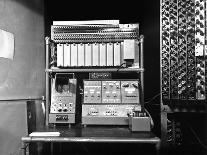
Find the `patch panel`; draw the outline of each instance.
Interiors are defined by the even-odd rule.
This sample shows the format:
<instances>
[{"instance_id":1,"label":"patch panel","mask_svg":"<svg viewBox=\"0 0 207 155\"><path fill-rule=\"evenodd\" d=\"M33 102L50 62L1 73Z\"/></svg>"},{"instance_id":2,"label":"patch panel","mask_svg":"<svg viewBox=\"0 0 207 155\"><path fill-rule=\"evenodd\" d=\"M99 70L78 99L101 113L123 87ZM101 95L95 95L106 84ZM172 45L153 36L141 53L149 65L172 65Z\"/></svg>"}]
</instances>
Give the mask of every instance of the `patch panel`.
<instances>
[{"instance_id":1,"label":"patch panel","mask_svg":"<svg viewBox=\"0 0 207 155\"><path fill-rule=\"evenodd\" d=\"M202 1L195 0L195 20L196 24L195 29L195 55L197 56L196 73L196 97L201 100L205 99L206 96L205 91L205 62L204 58L205 52L205 15L205 3L206 2Z\"/></svg>"},{"instance_id":2,"label":"patch panel","mask_svg":"<svg viewBox=\"0 0 207 155\"><path fill-rule=\"evenodd\" d=\"M202 100L206 99L206 68L205 64L206 54L205 46L206 30L205 26L206 24L206 1L194 0L161 0L161 39L161 77L162 75L161 84L161 88L162 94L163 104L168 104L168 101L164 100Z\"/></svg>"},{"instance_id":3,"label":"patch panel","mask_svg":"<svg viewBox=\"0 0 207 155\"><path fill-rule=\"evenodd\" d=\"M160 13L161 17L161 34L160 32L161 40L160 58L161 70L161 125L161 135L163 143L163 146L175 146L187 143L189 135L185 137L184 132L189 130L185 123L187 117L183 117L189 114L183 112L192 112L199 113L206 110L205 108L206 104L207 86L206 82L207 78L207 49L206 51L207 43L207 0L161 0L161 9Z\"/></svg>"},{"instance_id":4,"label":"patch panel","mask_svg":"<svg viewBox=\"0 0 207 155\"><path fill-rule=\"evenodd\" d=\"M195 0L195 38L196 42L195 49L195 55L198 56L203 56L204 54L205 37L205 1Z\"/></svg>"},{"instance_id":5,"label":"patch panel","mask_svg":"<svg viewBox=\"0 0 207 155\"><path fill-rule=\"evenodd\" d=\"M170 57L170 31L169 33L170 27L169 11L170 9L170 0L163 0L163 2L161 6L161 11L162 19L161 17L162 25L162 40L161 47L162 45L161 61L162 75L163 77L161 83L162 81L162 98L165 99L169 99L170 97L170 80L169 82L170 74L170 61L169 63Z\"/></svg>"},{"instance_id":6,"label":"patch panel","mask_svg":"<svg viewBox=\"0 0 207 155\"><path fill-rule=\"evenodd\" d=\"M187 99L187 35L187 31L186 6L186 2L182 1L183 0L178 0L178 37L178 96L179 94L178 98L181 99Z\"/></svg>"},{"instance_id":7,"label":"patch panel","mask_svg":"<svg viewBox=\"0 0 207 155\"><path fill-rule=\"evenodd\" d=\"M187 13L187 89L188 93L187 95L187 99L191 100L195 100L196 98L196 86L195 82L196 80L195 76L196 72L196 65L195 48L195 18L194 14L195 12L194 1L190 0L187 0L186 3L187 7L186 10L190 10Z\"/></svg>"},{"instance_id":8,"label":"patch panel","mask_svg":"<svg viewBox=\"0 0 207 155\"><path fill-rule=\"evenodd\" d=\"M197 99L202 100L204 100L206 98L205 87L205 61L203 57L197 57L196 60L197 58L197 62L196 71L197 69L196 76L196 95Z\"/></svg>"},{"instance_id":9,"label":"patch panel","mask_svg":"<svg viewBox=\"0 0 207 155\"><path fill-rule=\"evenodd\" d=\"M183 140L183 136L181 128L181 122L178 120L174 118L170 118L172 119L168 119L167 122L167 141L168 145L175 145L173 146L177 145L175 146L181 145Z\"/></svg>"},{"instance_id":10,"label":"patch panel","mask_svg":"<svg viewBox=\"0 0 207 155\"><path fill-rule=\"evenodd\" d=\"M169 11L170 17L170 97L176 99L178 99L178 64L178 10L178 5L177 0L171 0L170 3L170 13Z\"/></svg>"}]
</instances>

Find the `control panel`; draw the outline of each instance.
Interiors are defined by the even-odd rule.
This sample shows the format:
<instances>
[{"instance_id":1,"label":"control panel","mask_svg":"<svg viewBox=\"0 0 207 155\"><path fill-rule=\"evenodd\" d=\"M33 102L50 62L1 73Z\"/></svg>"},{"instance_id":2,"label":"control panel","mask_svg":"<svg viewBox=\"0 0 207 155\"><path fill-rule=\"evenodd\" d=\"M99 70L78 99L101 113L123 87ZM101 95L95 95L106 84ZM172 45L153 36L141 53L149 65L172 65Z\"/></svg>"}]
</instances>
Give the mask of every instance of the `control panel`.
<instances>
[{"instance_id":1,"label":"control panel","mask_svg":"<svg viewBox=\"0 0 207 155\"><path fill-rule=\"evenodd\" d=\"M101 103L101 81L84 81L84 103Z\"/></svg>"},{"instance_id":2,"label":"control panel","mask_svg":"<svg viewBox=\"0 0 207 155\"><path fill-rule=\"evenodd\" d=\"M139 86L138 81L121 81L121 97L122 103L139 103Z\"/></svg>"},{"instance_id":3,"label":"control panel","mask_svg":"<svg viewBox=\"0 0 207 155\"><path fill-rule=\"evenodd\" d=\"M75 122L70 122L67 115L59 115L62 114L70 114L74 116L75 119L76 95L76 90L77 80L73 78L69 78L71 77L67 74L57 74L56 73L55 78L52 79L51 98L50 112L50 116L52 115L56 115L51 117L55 117L57 122L53 122L53 123L57 123L59 121L63 121L63 120L69 123L73 123Z\"/></svg>"},{"instance_id":4,"label":"control panel","mask_svg":"<svg viewBox=\"0 0 207 155\"><path fill-rule=\"evenodd\" d=\"M84 80L84 97L82 107L82 123L85 124L89 124L100 125L102 124L107 125L112 124L111 121L114 125L118 124L119 125L125 125L129 122L127 122L128 116L132 114L134 108L138 106L139 106L141 110L139 90L139 81L137 80L131 79L133 80L126 79L128 80L122 79L104 79L100 80L94 79L96 80Z\"/></svg>"},{"instance_id":5,"label":"control panel","mask_svg":"<svg viewBox=\"0 0 207 155\"><path fill-rule=\"evenodd\" d=\"M106 117L110 116L117 117L127 117L127 116L132 114L133 112L133 108L134 110L135 105L121 105L115 104L111 105L113 104L108 105L104 104L105 105L91 105L87 104L89 105L84 105L84 109L86 110L83 110L82 116L91 116Z\"/></svg>"},{"instance_id":6,"label":"control panel","mask_svg":"<svg viewBox=\"0 0 207 155\"><path fill-rule=\"evenodd\" d=\"M102 103L121 103L121 98L120 85L120 81L102 81Z\"/></svg>"}]
</instances>

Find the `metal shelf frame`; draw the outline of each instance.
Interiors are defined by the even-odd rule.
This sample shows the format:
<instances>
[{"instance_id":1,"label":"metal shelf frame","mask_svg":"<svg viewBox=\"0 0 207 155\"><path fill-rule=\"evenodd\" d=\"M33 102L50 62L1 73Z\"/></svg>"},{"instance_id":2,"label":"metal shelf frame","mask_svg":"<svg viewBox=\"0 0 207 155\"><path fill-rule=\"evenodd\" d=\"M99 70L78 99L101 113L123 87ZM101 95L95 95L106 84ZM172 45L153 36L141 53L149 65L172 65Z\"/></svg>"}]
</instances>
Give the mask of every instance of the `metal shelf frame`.
<instances>
[{"instance_id":1,"label":"metal shelf frame","mask_svg":"<svg viewBox=\"0 0 207 155\"><path fill-rule=\"evenodd\" d=\"M45 43L46 49L45 47L46 53L46 65L45 69L46 83L46 105L45 111L46 109L45 124L47 127L49 124L49 107L51 100L50 102L51 93L50 95L51 88L50 86L51 82L50 77L50 73L55 73L66 72L70 73L91 72L125 72L123 73L132 72L137 72L140 80L140 101L142 109L143 111L144 107L144 36L142 35L140 35L139 42L139 50L140 58L139 56L140 67L138 68L122 68L118 67L116 68L106 68L108 67L100 68L101 67L85 68L82 67L78 68L70 68L64 69L66 68L61 69L57 68L58 69L50 68L49 61L51 56L50 53L50 46L53 41L48 37L45 38Z\"/></svg>"}]
</instances>

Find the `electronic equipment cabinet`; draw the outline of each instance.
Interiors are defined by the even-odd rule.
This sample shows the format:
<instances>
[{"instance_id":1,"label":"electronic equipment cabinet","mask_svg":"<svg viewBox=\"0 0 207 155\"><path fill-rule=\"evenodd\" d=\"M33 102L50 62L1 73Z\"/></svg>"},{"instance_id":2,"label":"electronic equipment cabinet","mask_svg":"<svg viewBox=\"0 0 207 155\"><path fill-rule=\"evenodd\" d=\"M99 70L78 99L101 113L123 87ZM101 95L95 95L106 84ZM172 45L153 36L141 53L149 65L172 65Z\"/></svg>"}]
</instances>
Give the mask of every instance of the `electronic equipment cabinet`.
<instances>
[{"instance_id":1,"label":"electronic equipment cabinet","mask_svg":"<svg viewBox=\"0 0 207 155\"><path fill-rule=\"evenodd\" d=\"M205 114L199 118L205 118L207 98L206 84L207 78L207 58L206 60L207 52L207 46L206 42L207 38L206 22L207 24L206 6L207 4L205 0L160 0L160 54L161 92L161 137L163 145L168 146L175 146L195 141L189 138L194 136L194 131L190 131L192 124L198 121L198 116L202 113ZM191 132L190 136L186 135L189 131ZM202 124L206 122L201 121L201 126Z\"/></svg>"},{"instance_id":2,"label":"electronic equipment cabinet","mask_svg":"<svg viewBox=\"0 0 207 155\"><path fill-rule=\"evenodd\" d=\"M128 119L128 115L131 115L134 109L139 109L139 111L144 113L144 74L143 51L144 37L139 35L139 24L119 24L119 21L115 20L110 20L106 21L68 21L54 22L51 28L51 37L46 37L46 109L46 125L55 124L66 124L103 125L127 125Z\"/></svg>"}]
</instances>

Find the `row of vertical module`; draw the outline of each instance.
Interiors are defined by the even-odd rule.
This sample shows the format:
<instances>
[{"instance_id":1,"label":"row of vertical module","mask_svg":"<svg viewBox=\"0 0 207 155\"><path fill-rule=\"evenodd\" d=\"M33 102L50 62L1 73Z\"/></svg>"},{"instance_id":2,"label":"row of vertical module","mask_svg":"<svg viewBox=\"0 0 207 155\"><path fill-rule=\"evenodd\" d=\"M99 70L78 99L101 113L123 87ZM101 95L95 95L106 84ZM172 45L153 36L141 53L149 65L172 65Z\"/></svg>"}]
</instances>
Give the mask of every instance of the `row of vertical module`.
<instances>
[{"instance_id":1,"label":"row of vertical module","mask_svg":"<svg viewBox=\"0 0 207 155\"><path fill-rule=\"evenodd\" d=\"M119 66L126 60L132 60L136 59L135 57L139 58L138 57L138 45L137 40L131 39L126 39L125 41L119 42L97 43L73 43L71 44L67 43L61 44L63 43L58 43L55 50L57 53L57 67L61 67L80 66Z\"/></svg>"}]
</instances>

